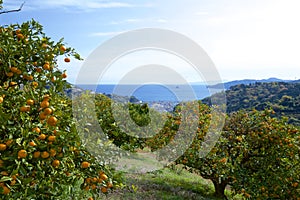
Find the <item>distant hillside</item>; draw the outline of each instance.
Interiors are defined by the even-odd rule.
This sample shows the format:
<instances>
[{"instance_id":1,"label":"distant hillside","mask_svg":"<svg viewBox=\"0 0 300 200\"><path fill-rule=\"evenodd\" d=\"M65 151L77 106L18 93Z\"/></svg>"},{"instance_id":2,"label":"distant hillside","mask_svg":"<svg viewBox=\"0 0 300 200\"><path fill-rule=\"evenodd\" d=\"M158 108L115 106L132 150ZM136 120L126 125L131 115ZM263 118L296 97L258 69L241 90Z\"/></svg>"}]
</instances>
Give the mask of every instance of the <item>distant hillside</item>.
<instances>
[{"instance_id":1,"label":"distant hillside","mask_svg":"<svg viewBox=\"0 0 300 200\"><path fill-rule=\"evenodd\" d=\"M289 80L284 80L276 78L271 78L267 79L263 79L259 80L253 79L248 79L238 80L227 82L224 83L224 87L226 90L233 86L241 84L250 85L248 84L253 84L257 82L265 83L274 82L300 82L300 80L293 81ZM207 87L214 88L219 88L220 86L220 84L216 84L216 85L209 86Z\"/></svg>"},{"instance_id":2,"label":"distant hillside","mask_svg":"<svg viewBox=\"0 0 300 200\"><path fill-rule=\"evenodd\" d=\"M250 110L253 109L262 110L266 108L272 108L276 113L276 117L285 116L289 117L289 122L300 126L300 81L293 81L291 82L279 82L261 83L263 82L250 83L249 85L241 84L233 86L228 90L226 90L227 106L227 112L233 112L242 109ZM202 100L203 103L210 104L210 97L209 97ZM219 94L216 94L212 97L217 98Z\"/></svg>"}]
</instances>

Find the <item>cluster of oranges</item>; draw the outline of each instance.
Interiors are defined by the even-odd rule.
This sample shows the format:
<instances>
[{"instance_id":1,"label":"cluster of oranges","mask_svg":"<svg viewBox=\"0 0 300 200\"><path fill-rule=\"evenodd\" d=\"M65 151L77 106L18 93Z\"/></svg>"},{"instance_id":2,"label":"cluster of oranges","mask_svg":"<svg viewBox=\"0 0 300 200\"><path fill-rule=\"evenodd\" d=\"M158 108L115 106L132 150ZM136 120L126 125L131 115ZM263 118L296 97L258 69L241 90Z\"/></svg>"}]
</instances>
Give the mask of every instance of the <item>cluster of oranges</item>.
<instances>
[{"instance_id":1,"label":"cluster of oranges","mask_svg":"<svg viewBox=\"0 0 300 200\"><path fill-rule=\"evenodd\" d=\"M91 177L85 178L83 185L83 189L87 191L89 190L93 190L100 189L102 193L107 193L109 189L113 187L113 185L111 181L109 181L108 177L103 171L99 172L99 176L97 177Z\"/></svg>"}]
</instances>

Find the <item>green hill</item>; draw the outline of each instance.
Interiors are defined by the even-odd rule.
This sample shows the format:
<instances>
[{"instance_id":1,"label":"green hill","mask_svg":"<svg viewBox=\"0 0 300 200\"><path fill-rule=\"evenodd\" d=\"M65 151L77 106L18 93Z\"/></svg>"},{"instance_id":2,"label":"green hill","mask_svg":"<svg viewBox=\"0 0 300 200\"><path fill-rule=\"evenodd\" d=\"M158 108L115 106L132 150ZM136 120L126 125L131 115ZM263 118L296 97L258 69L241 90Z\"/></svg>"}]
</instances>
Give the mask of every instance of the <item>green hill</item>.
<instances>
[{"instance_id":1,"label":"green hill","mask_svg":"<svg viewBox=\"0 0 300 200\"><path fill-rule=\"evenodd\" d=\"M259 83L253 83L248 85L242 84L237 85L233 86L228 90L226 90L227 106L227 112L230 113L241 109L252 110L250 109L262 110L266 108L272 108L276 113L276 117L280 117L285 116L289 118L289 123L292 123L300 127L300 82L277 82L263 83ZM218 98L219 94L216 94L211 97L206 98L202 100L202 102L210 105L211 103L210 98Z\"/></svg>"}]
</instances>

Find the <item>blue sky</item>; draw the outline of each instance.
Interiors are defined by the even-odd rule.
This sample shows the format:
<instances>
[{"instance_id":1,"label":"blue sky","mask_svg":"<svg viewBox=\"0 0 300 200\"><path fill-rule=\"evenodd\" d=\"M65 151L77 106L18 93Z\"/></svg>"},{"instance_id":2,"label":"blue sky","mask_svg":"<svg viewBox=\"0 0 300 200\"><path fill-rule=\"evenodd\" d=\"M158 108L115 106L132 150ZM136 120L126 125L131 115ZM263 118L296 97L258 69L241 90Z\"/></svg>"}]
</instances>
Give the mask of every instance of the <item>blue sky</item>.
<instances>
[{"instance_id":1,"label":"blue sky","mask_svg":"<svg viewBox=\"0 0 300 200\"><path fill-rule=\"evenodd\" d=\"M73 47L85 58L98 46L119 33L135 29L146 28L162 28L178 32L185 35L196 42L204 49L214 62L223 80L232 80L248 78L260 79L264 78L275 77L286 79L300 79L300 28L299 24L300 14L300 1L296 0L180 0L142 0L138 1L128 0L121 1L85 0L27 0L23 8L22 12L0 15L1 24L20 23L34 18L42 24L46 33L54 39L64 37L67 44ZM68 81L74 83L83 62L71 62L70 64L60 63L60 67L68 71ZM115 66L105 78L104 82L115 82L126 73ZM17 9L23 0L4 0L4 9ZM194 75L190 69L183 72L189 81L198 81L198 77ZM132 56L129 60L134 60L138 56Z\"/></svg>"}]
</instances>

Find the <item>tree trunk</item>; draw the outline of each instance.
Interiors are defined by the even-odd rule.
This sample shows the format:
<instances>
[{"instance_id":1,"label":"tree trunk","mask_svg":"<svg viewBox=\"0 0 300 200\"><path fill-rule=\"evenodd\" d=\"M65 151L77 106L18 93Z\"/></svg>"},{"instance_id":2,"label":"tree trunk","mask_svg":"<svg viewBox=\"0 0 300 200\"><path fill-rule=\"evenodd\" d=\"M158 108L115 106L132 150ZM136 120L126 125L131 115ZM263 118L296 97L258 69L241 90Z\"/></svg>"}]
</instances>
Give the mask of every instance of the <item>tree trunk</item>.
<instances>
[{"instance_id":1,"label":"tree trunk","mask_svg":"<svg viewBox=\"0 0 300 200\"><path fill-rule=\"evenodd\" d=\"M221 182L220 184L218 180L212 180L213 184L214 184L215 192L215 196L219 198L222 198L227 200L227 196L226 198L224 191L225 193L225 189L227 185L227 182L225 181L221 181Z\"/></svg>"}]
</instances>

